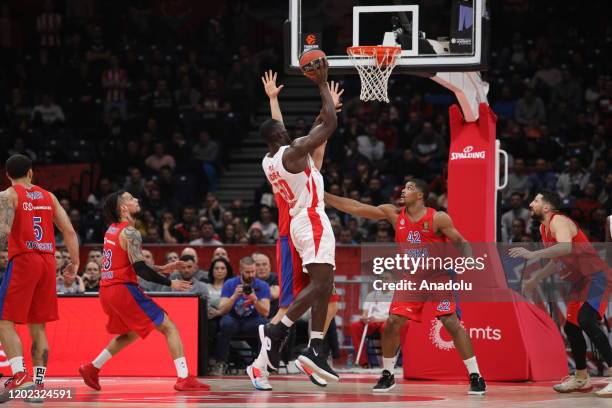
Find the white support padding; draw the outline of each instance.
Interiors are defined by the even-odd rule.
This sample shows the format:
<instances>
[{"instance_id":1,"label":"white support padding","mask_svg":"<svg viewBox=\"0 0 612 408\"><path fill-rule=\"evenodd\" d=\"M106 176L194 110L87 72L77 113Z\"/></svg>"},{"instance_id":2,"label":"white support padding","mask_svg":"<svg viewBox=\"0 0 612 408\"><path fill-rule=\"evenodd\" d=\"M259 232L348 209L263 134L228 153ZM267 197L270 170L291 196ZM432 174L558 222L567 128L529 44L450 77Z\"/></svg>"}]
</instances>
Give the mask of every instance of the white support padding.
<instances>
[{"instance_id":1,"label":"white support padding","mask_svg":"<svg viewBox=\"0 0 612 408\"><path fill-rule=\"evenodd\" d=\"M489 89L489 84L483 81L479 72L438 72L431 79L448 89L454 92L461 108L466 122L473 122L478 120L479 116L479 107L480 103L488 103L487 96Z\"/></svg>"}]
</instances>

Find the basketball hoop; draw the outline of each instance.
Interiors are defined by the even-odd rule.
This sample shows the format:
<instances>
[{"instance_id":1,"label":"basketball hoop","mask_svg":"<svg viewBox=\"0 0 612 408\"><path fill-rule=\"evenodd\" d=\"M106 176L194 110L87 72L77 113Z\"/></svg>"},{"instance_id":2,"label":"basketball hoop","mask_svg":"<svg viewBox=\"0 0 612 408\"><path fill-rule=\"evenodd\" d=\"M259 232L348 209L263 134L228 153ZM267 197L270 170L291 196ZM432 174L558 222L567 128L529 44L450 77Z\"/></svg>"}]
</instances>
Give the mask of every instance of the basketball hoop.
<instances>
[{"instance_id":1,"label":"basketball hoop","mask_svg":"<svg viewBox=\"0 0 612 408\"><path fill-rule=\"evenodd\" d=\"M369 101L373 100L382 101L389 103L388 94L388 80L390 75L397 63L397 57L401 52L401 47L385 46L356 46L347 48L347 52L351 63L357 68L361 82L361 88L360 99L363 101Z\"/></svg>"}]
</instances>

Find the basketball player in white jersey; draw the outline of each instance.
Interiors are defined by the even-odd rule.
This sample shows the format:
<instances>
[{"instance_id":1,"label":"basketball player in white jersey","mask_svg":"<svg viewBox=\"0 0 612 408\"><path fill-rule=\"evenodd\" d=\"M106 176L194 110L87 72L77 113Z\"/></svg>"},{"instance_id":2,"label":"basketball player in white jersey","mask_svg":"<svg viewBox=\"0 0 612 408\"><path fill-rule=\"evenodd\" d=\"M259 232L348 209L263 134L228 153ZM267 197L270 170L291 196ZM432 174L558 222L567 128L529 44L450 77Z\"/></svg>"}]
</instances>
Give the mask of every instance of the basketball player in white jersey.
<instances>
[{"instance_id":1,"label":"basketball player in white jersey","mask_svg":"<svg viewBox=\"0 0 612 408\"><path fill-rule=\"evenodd\" d=\"M324 193L323 178L311 156L315 150L329 139L337 127L337 120L334 102L327 83L328 71L327 59L322 58L308 76L319 88L323 105L319 117L320 123L315 125L308 135L291 141L282 122L272 119L268 120L261 125L260 132L268 146L269 152L263 159L262 165L267 178L273 187L275 193L279 193L289 205L291 218L290 233L292 241L302 260L302 264L310 278L310 283L295 299L279 323L260 326L259 333L262 347L265 351L268 367L273 370L278 370L281 344L286 337L289 329L308 309L312 307L312 326L310 346L298 358L301 364L327 380L336 381L340 378L327 363L327 353L323 345L323 335L326 318L328 302L333 290L333 271L335 267L335 241L330 222L324 210Z\"/></svg>"}]
</instances>

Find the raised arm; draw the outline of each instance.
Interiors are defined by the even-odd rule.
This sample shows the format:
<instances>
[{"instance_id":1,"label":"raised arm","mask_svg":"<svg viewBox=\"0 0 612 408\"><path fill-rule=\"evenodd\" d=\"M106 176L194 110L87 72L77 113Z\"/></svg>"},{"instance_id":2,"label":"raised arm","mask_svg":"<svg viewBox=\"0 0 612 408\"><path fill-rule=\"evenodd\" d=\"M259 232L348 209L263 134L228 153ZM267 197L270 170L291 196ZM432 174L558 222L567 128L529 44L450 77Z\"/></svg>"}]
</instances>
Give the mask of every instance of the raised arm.
<instances>
[{"instance_id":1,"label":"raised arm","mask_svg":"<svg viewBox=\"0 0 612 408\"><path fill-rule=\"evenodd\" d=\"M337 119L335 109L335 105L329 88L327 84L328 68L328 63L326 59L322 59L317 67L309 78L313 80L318 86L323 104L320 116L321 123L313 128L308 135L294 140L288 149L286 149L283 155L283 164L287 170L296 173L303 171L306 165L306 161L304 159L318 147L322 145L331 137L337 126Z\"/></svg>"},{"instance_id":2,"label":"raised arm","mask_svg":"<svg viewBox=\"0 0 612 408\"><path fill-rule=\"evenodd\" d=\"M341 211L352 215L374 220L381 220L385 219L394 225L397 219L397 208L391 204L387 204L376 206L368 205L352 199L337 196L326 192L324 196L325 203Z\"/></svg>"},{"instance_id":3,"label":"raised arm","mask_svg":"<svg viewBox=\"0 0 612 408\"><path fill-rule=\"evenodd\" d=\"M270 70L265 72L263 77L261 78L263 83L265 92L269 98L269 100L271 111L271 118L283 122L283 118L282 114L278 100L278 96L284 85L276 86L277 73Z\"/></svg>"},{"instance_id":4,"label":"raised arm","mask_svg":"<svg viewBox=\"0 0 612 408\"><path fill-rule=\"evenodd\" d=\"M17 204L17 195L14 189L10 188L0 193L0 250L7 250L9 237L12 227L15 214L15 208Z\"/></svg>"},{"instance_id":5,"label":"raised arm","mask_svg":"<svg viewBox=\"0 0 612 408\"><path fill-rule=\"evenodd\" d=\"M345 89L339 89L339 83L332 81L328 85L335 105L336 113L340 112L343 104L339 101ZM325 153L325 149L327 141L320 146L315 149L312 153L312 157L316 167L320 170L322 166ZM320 113L315 120L312 128L314 128L320 124L322 120Z\"/></svg>"},{"instance_id":6,"label":"raised arm","mask_svg":"<svg viewBox=\"0 0 612 408\"><path fill-rule=\"evenodd\" d=\"M66 212L59 202L55 195L51 194L54 206L54 222L63 235L65 245L70 255L71 263L67 268L72 268L74 273L78 272L80 256L79 251L78 237L70 220Z\"/></svg>"}]
</instances>

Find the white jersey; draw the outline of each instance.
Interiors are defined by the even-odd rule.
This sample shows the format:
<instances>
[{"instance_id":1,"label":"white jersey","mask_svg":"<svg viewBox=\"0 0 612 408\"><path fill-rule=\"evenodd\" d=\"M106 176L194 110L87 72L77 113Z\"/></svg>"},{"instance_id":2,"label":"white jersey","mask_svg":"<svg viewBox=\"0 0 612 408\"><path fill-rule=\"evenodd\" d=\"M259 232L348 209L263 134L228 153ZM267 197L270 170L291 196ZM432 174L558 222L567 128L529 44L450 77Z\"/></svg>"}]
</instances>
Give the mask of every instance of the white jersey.
<instances>
[{"instance_id":1,"label":"white jersey","mask_svg":"<svg viewBox=\"0 0 612 408\"><path fill-rule=\"evenodd\" d=\"M310 155L307 156L307 168L302 172L295 174L285 170L282 160L284 152L290 145L281 146L273 157L265 156L262 162L262 166L266 176L273 188L274 193L280 194L289 205L291 217L294 217L303 210L312 209L318 209L324 212L324 184L323 177L315 165L314 161Z\"/></svg>"}]
</instances>

